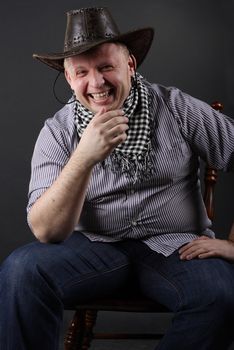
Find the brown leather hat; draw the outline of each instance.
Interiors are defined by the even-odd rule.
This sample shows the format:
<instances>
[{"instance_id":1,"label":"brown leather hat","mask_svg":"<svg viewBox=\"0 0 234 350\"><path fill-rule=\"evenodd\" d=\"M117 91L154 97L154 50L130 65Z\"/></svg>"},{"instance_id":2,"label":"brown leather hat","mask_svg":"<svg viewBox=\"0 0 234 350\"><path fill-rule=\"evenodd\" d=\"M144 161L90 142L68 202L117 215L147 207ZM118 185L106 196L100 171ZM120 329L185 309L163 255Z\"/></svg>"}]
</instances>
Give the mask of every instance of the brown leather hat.
<instances>
[{"instance_id":1,"label":"brown leather hat","mask_svg":"<svg viewBox=\"0 0 234 350\"><path fill-rule=\"evenodd\" d=\"M33 54L33 57L55 69L60 71L64 71L63 63L65 58L77 55L83 53L100 44L110 42L120 42L126 45L131 53L135 56L138 66L142 63L152 43L154 32L153 28L143 28L123 34L120 33L118 28L107 8L82 8L84 9L74 10L67 12L67 25L65 34L64 51L60 53Z\"/></svg>"}]
</instances>

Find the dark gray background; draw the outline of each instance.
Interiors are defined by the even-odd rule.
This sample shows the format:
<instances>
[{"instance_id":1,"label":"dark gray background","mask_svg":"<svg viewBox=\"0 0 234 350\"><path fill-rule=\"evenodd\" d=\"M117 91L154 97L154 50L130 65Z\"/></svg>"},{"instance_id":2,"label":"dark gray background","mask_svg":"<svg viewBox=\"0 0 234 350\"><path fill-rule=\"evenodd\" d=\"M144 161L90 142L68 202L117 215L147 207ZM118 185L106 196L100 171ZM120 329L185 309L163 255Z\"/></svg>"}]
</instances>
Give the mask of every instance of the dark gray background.
<instances>
[{"instance_id":1,"label":"dark gray background","mask_svg":"<svg viewBox=\"0 0 234 350\"><path fill-rule=\"evenodd\" d=\"M145 26L154 26L156 34L152 48L140 71L150 81L177 86L188 93L209 103L218 99L224 103L226 115L234 116L234 47L233 43L234 23L233 19L234 1L196 0L163 0L93 1L89 0L77 1L14 0L0 3L1 84L0 93L1 109L0 128L1 192L0 211L1 229L0 262L15 248L34 239L27 226L25 210L27 199L27 192L30 173L30 161L34 143L45 119L53 115L55 111L61 107L52 95L52 85L56 75L55 71L32 59L32 52L62 51L66 20L65 11L75 8L93 6L109 6L122 32ZM233 194L233 174L225 174L220 177L216 195L216 206L217 216L215 227L219 236L226 237L233 218L233 205L231 201ZM68 95L58 85L62 97Z\"/></svg>"}]
</instances>

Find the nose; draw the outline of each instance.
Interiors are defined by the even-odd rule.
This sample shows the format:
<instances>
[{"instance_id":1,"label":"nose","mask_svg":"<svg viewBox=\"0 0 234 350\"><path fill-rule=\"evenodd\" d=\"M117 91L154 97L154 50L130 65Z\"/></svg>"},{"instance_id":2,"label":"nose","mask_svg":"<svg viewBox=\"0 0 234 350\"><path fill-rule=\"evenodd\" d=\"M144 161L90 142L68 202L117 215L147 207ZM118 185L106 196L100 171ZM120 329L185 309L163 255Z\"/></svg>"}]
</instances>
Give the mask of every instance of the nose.
<instances>
[{"instance_id":1,"label":"nose","mask_svg":"<svg viewBox=\"0 0 234 350\"><path fill-rule=\"evenodd\" d=\"M90 86L95 87L93 88L98 88L102 86L103 85L105 81L103 75L100 71L96 70L92 70L94 71L90 72L89 80Z\"/></svg>"}]
</instances>

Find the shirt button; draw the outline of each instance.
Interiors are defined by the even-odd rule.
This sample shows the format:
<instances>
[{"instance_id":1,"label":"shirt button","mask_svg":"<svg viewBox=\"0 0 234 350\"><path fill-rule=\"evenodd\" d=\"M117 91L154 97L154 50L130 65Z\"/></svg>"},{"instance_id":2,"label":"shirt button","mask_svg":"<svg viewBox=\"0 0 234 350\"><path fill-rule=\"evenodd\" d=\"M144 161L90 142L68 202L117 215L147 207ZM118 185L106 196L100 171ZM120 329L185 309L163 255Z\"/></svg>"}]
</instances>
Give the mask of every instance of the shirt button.
<instances>
[{"instance_id":1,"label":"shirt button","mask_svg":"<svg viewBox=\"0 0 234 350\"><path fill-rule=\"evenodd\" d=\"M130 192L132 194L136 193L135 192L134 189L131 189Z\"/></svg>"},{"instance_id":2,"label":"shirt button","mask_svg":"<svg viewBox=\"0 0 234 350\"><path fill-rule=\"evenodd\" d=\"M134 220L131 222L132 226L136 226L137 224L138 223Z\"/></svg>"}]
</instances>

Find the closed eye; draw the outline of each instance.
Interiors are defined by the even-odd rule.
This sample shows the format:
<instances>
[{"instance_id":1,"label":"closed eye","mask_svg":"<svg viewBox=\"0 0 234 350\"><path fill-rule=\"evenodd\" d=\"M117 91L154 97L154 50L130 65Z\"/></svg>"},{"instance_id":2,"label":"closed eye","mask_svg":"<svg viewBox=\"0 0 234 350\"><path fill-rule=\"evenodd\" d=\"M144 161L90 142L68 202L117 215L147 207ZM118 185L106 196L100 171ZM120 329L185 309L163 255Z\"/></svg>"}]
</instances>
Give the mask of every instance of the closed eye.
<instances>
[{"instance_id":1,"label":"closed eye","mask_svg":"<svg viewBox=\"0 0 234 350\"><path fill-rule=\"evenodd\" d=\"M114 67L111 65L105 65L101 67L100 70L105 72L106 71L111 71Z\"/></svg>"},{"instance_id":2,"label":"closed eye","mask_svg":"<svg viewBox=\"0 0 234 350\"><path fill-rule=\"evenodd\" d=\"M78 77L82 77L85 76L87 72L85 71L87 70L77 70L75 74L77 78Z\"/></svg>"}]
</instances>

